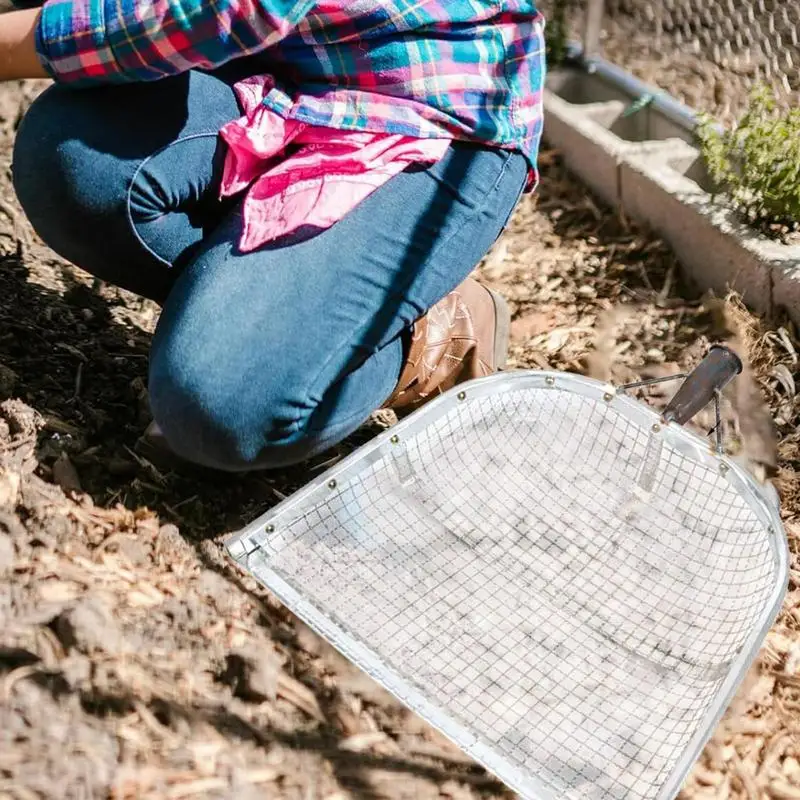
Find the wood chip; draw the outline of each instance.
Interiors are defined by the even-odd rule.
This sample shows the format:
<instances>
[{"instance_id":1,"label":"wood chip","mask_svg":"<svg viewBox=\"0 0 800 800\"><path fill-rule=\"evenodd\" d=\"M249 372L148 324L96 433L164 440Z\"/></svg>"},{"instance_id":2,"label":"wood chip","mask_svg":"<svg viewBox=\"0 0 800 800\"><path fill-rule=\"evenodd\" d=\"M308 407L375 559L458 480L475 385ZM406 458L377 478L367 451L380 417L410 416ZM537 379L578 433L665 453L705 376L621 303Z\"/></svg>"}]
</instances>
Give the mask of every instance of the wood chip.
<instances>
[{"instance_id":1,"label":"wood chip","mask_svg":"<svg viewBox=\"0 0 800 800\"><path fill-rule=\"evenodd\" d=\"M768 787L768 791L770 795L778 800L800 800L800 788L780 779L776 779L771 781Z\"/></svg>"},{"instance_id":2,"label":"wood chip","mask_svg":"<svg viewBox=\"0 0 800 800\"><path fill-rule=\"evenodd\" d=\"M277 695L319 722L325 722L325 718L313 693L310 689L284 672L278 677Z\"/></svg>"},{"instance_id":3,"label":"wood chip","mask_svg":"<svg viewBox=\"0 0 800 800\"><path fill-rule=\"evenodd\" d=\"M0 468L0 509L5 508L15 508L20 486L20 476L16 471Z\"/></svg>"},{"instance_id":4,"label":"wood chip","mask_svg":"<svg viewBox=\"0 0 800 800\"><path fill-rule=\"evenodd\" d=\"M67 603L76 599L82 591L82 587L74 583L70 582L54 580L49 580L42 583L38 586L38 594L43 601L50 603Z\"/></svg>"},{"instance_id":5,"label":"wood chip","mask_svg":"<svg viewBox=\"0 0 800 800\"><path fill-rule=\"evenodd\" d=\"M51 414L43 414L44 424L44 429L51 432L63 435L69 435L77 437L80 433L80 429L62 420L56 416Z\"/></svg>"},{"instance_id":6,"label":"wood chip","mask_svg":"<svg viewBox=\"0 0 800 800\"><path fill-rule=\"evenodd\" d=\"M276 769L272 767L263 767L249 770L241 774L241 778L245 781L252 784L261 784L276 781L282 774Z\"/></svg>"},{"instance_id":7,"label":"wood chip","mask_svg":"<svg viewBox=\"0 0 800 800\"><path fill-rule=\"evenodd\" d=\"M350 736L340 741L339 748L350 752L364 752L379 744L386 742L388 738L386 734L382 732L369 732L365 733L361 733Z\"/></svg>"},{"instance_id":8,"label":"wood chip","mask_svg":"<svg viewBox=\"0 0 800 800\"><path fill-rule=\"evenodd\" d=\"M166 597L157 589L149 584L139 583L135 588L128 592L126 596L128 604L133 607L145 608L149 608L157 606L163 603Z\"/></svg>"},{"instance_id":9,"label":"wood chip","mask_svg":"<svg viewBox=\"0 0 800 800\"><path fill-rule=\"evenodd\" d=\"M229 786L229 782L224 778L203 778L183 783L171 787L166 792L164 796L170 800L179 800L179 798L189 797L210 792L224 789Z\"/></svg>"},{"instance_id":10,"label":"wood chip","mask_svg":"<svg viewBox=\"0 0 800 800\"><path fill-rule=\"evenodd\" d=\"M699 765L694 768L692 775L698 782L707 786L717 786L722 782L723 778L722 773L705 769L705 768Z\"/></svg>"},{"instance_id":11,"label":"wood chip","mask_svg":"<svg viewBox=\"0 0 800 800\"><path fill-rule=\"evenodd\" d=\"M556 318L553 312L530 311L517 318L511 323L510 334L512 340L523 342L540 335L546 333L554 327L556 323Z\"/></svg>"}]
</instances>

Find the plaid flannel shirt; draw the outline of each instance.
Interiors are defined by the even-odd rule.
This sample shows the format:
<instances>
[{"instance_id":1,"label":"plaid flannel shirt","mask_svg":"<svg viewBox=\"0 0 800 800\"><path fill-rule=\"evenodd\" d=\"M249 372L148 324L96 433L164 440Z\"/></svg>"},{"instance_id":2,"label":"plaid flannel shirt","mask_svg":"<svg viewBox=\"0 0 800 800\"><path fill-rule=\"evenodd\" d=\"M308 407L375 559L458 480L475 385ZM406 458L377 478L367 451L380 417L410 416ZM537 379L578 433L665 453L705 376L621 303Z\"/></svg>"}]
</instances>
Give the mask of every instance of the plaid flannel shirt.
<instances>
[{"instance_id":1,"label":"plaid flannel shirt","mask_svg":"<svg viewBox=\"0 0 800 800\"><path fill-rule=\"evenodd\" d=\"M544 76L544 22L532 0L318 0L46 0L37 33L37 49L44 66L56 81L77 86L154 80L196 68L211 70L241 56L251 57L253 74L279 75L278 84L263 101L273 110L288 118L328 127L424 137L450 136L523 151L534 169L542 125L542 87Z\"/></svg>"}]
</instances>

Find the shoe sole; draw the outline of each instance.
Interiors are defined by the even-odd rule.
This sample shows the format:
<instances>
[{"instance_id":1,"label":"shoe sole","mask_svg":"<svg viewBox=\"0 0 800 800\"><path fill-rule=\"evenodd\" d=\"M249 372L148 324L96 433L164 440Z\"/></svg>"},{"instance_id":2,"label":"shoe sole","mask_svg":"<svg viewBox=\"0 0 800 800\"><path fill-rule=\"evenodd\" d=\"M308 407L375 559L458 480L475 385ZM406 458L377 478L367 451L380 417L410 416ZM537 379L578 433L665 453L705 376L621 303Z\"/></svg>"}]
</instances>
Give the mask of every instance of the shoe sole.
<instances>
[{"instance_id":1,"label":"shoe sole","mask_svg":"<svg viewBox=\"0 0 800 800\"><path fill-rule=\"evenodd\" d=\"M494 304L496 321L495 327L494 350L494 369L498 371L504 370L507 362L510 339L510 329L511 317L509 307L504 297L486 286Z\"/></svg>"}]
</instances>

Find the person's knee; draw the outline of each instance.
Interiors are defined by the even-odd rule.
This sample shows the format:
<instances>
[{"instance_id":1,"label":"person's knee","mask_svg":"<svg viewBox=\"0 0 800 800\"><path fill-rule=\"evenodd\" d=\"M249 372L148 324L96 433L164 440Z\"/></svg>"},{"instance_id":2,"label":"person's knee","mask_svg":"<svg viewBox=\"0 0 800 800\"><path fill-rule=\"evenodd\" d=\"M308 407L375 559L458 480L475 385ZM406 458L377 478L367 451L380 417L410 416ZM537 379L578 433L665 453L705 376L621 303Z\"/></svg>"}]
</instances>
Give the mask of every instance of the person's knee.
<instances>
[{"instance_id":1,"label":"person's knee","mask_svg":"<svg viewBox=\"0 0 800 800\"><path fill-rule=\"evenodd\" d=\"M85 232L81 224L112 200L115 190L123 186L122 180L116 180L110 161L94 150L81 133L93 123L86 117L87 101L81 94L54 85L35 100L22 121L15 140L12 168L13 182L18 199L31 224L44 241L58 251L69 250L68 242Z\"/></svg>"},{"instance_id":2,"label":"person's knee","mask_svg":"<svg viewBox=\"0 0 800 800\"><path fill-rule=\"evenodd\" d=\"M302 387L278 373L250 375L236 367L230 360L213 354L214 346L206 348L194 341L181 343L176 336L158 339L151 352L149 387L150 403L153 416L172 452L193 463L229 472L286 467L307 460L325 447L322 439L313 433L311 423L314 407L302 398Z\"/></svg>"}]
</instances>

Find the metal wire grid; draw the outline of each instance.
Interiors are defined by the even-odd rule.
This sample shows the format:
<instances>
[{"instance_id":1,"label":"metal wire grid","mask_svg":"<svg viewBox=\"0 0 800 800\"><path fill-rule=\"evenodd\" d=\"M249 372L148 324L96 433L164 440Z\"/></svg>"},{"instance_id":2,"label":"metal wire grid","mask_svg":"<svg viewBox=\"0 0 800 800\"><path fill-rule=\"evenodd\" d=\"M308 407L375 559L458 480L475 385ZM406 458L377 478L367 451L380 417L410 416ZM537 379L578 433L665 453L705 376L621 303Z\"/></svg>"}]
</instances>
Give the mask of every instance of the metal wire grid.
<instances>
[{"instance_id":1,"label":"metal wire grid","mask_svg":"<svg viewBox=\"0 0 800 800\"><path fill-rule=\"evenodd\" d=\"M311 499L290 524L267 539L268 565L326 614L443 709L525 773L535 774L561 798L654 798L707 712L740 649L764 614L775 584L775 560L764 527L741 497L717 473L664 446L660 453L660 468L650 496L634 490L653 436L602 402L555 390L531 389L478 398L437 419L386 457L342 484L329 497Z\"/></svg>"}]
</instances>

